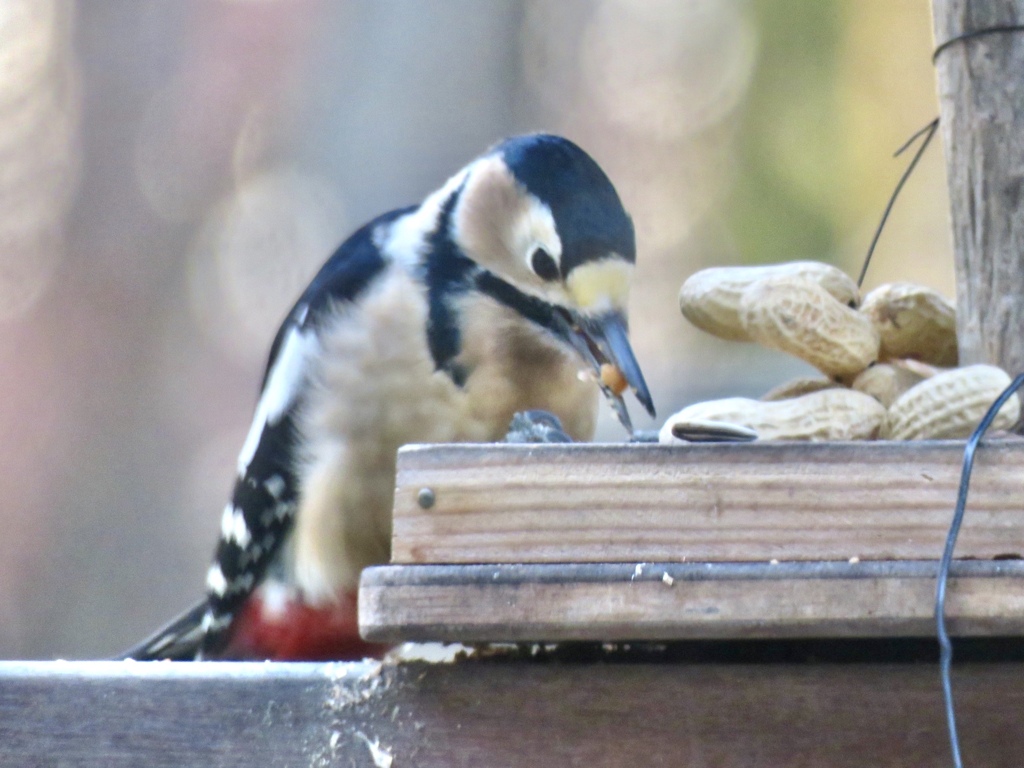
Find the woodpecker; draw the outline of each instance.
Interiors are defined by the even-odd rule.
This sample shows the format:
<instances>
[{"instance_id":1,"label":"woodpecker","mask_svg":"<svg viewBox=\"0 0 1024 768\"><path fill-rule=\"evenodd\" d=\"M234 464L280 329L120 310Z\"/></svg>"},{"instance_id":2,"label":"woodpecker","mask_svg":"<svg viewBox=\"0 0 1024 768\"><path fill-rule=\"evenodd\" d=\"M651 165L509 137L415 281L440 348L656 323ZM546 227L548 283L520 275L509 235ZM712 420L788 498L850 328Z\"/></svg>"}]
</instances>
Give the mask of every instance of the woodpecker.
<instances>
[{"instance_id":1,"label":"woodpecker","mask_svg":"<svg viewBox=\"0 0 1024 768\"><path fill-rule=\"evenodd\" d=\"M252 424L241 450L232 497L222 513L219 543L207 575L205 600L123 656L138 659L355 659L373 650L358 640L355 596L361 569L388 561L397 448L411 442L493 442L503 438L515 413L536 409L553 414L572 440L592 439L601 389L628 430L632 427L620 391L601 383L601 366L615 366L644 409L654 416L652 400L628 339L627 300L636 254L633 224L609 178L587 153L567 139L546 133L507 138L467 165L419 205L382 214L352 234L327 261L287 315L272 345Z\"/></svg>"}]
</instances>

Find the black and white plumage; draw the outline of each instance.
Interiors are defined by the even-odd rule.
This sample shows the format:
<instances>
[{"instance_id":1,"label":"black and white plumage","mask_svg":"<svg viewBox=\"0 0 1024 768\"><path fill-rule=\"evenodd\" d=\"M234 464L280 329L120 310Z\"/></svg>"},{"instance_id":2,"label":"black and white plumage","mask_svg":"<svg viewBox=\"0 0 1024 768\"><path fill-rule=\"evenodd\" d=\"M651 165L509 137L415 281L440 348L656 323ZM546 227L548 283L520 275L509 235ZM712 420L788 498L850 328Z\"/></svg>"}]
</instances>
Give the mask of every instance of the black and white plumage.
<instances>
[{"instance_id":1,"label":"black and white plumage","mask_svg":"<svg viewBox=\"0 0 1024 768\"><path fill-rule=\"evenodd\" d=\"M626 336L626 302L635 256L634 228L607 176L583 150L562 137L538 134L508 139L469 164L420 205L385 214L357 230L326 263L291 310L274 340L252 426L240 453L236 486L221 519L221 537L206 581L207 601L126 655L135 658L171 658L261 656L309 658L341 651L306 648L300 636L284 651L271 647L276 641L245 641L253 623L297 622L287 606L332 607L353 596L361 568L388 560L396 450L405 442L500 441L514 413L537 408L556 415L572 439L592 438L600 386L628 426L622 397L601 386L596 375L603 363L617 366L644 407L653 414L650 396Z\"/></svg>"}]
</instances>

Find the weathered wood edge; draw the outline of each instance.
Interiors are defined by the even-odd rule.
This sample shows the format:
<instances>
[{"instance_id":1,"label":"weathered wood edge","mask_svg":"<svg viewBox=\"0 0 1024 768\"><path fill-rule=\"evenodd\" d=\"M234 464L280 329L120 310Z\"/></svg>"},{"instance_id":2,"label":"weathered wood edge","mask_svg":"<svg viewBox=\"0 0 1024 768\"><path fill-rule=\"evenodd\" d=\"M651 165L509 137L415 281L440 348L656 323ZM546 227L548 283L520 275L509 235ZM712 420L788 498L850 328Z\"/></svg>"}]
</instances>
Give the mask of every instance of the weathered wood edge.
<instances>
[{"instance_id":1,"label":"weathered wood edge","mask_svg":"<svg viewBox=\"0 0 1024 768\"><path fill-rule=\"evenodd\" d=\"M345 665L111 663L93 662L0 664L0 765L207 766L282 765L445 768L649 765L743 765L755 768L782 765L877 766L940 765L947 756L938 677L932 664L723 664L467 662L451 664ZM954 674L964 759L971 765L1014 766L1024 750L1024 664L960 664Z\"/></svg>"},{"instance_id":2,"label":"weathered wood edge","mask_svg":"<svg viewBox=\"0 0 1024 768\"><path fill-rule=\"evenodd\" d=\"M424 641L459 642L664 641L706 639L826 637L905 637L932 636L936 562L898 562L842 563L697 563L462 565L381 566L364 570L360 588L360 631L366 639L379 642ZM946 611L952 633L963 636L1024 635L1024 562L955 562Z\"/></svg>"},{"instance_id":3,"label":"weathered wood edge","mask_svg":"<svg viewBox=\"0 0 1024 768\"><path fill-rule=\"evenodd\" d=\"M942 457L959 455L962 459L965 439L904 441L888 440L854 441L758 441L748 443L712 443L681 445L666 445L644 442L510 443L414 443L401 446L397 454L414 462L417 468L450 468L453 458L458 463L469 461L484 465L494 460L504 462L509 455L541 456L547 460L572 462L588 455L614 454L617 459L646 462L653 457L675 458L719 456L740 463L759 460L773 462L800 459L813 455L847 458L859 455L878 457L887 462L904 460L910 457ZM1024 440L1015 439L983 440L982 449L1024 454Z\"/></svg>"},{"instance_id":4,"label":"weathered wood edge","mask_svg":"<svg viewBox=\"0 0 1024 768\"><path fill-rule=\"evenodd\" d=\"M891 561L797 561L770 563L724 562L682 563L668 562L531 564L443 564L375 566L364 570L363 583L374 585L394 583L421 586L427 585L616 582L662 582L666 573L676 581L746 581L812 579L860 579L899 578L935 579L940 563L936 560L895 560ZM1024 578L1024 560L993 560L987 561L955 559L950 568L951 577L997 578L1006 577Z\"/></svg>"},{"instance_id":5,"label":"weathered wood edge","mask_svg":"<svg viewBox=\"0 0 1024 768\"><path fill-rule=\"evenodd\" d=\"M329 765L333 755L332 736L338 729L333 703L347 691L358 691L380 669L378 664L327 664L71 662L0 662L0 766L34 766L38 765L169 766ZM340 753L360 754L360 748L349 740L340 746ZM351 764L374 765L364 760Z\"/></svg>"},{"instance_id":6,"label":"weathered wood edge","mask_svg":"<svg viewBox=\"0 0 1024 768\"><path fill-rule=\"evenodd\" d=\"M962 463L963 441L925 441L917 442L795 443L673 446L598 444L560 445L449 445L405 447L399 454L394 514L392 558L393 563L576 562L779 560L924 559L939 556L953 509ZM987 558L1024 553L1024 442L1012 440L984 443L976 462L967 520L957 549L960 556ZM434 503L423 507L419 493L429 487Z\"/></svg>"}]
</instances>

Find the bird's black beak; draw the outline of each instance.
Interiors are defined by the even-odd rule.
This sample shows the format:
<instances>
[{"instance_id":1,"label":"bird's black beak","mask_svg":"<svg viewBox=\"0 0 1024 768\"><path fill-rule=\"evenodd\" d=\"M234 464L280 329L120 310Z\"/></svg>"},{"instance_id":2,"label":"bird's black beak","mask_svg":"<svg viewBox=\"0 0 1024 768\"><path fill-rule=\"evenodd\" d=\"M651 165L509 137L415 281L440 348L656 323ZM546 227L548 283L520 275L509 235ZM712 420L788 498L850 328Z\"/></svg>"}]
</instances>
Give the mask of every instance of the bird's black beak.
<instances>
[{"instance_id":1,"label":"bird's black beak","mask_svg":"<svg viewBox=\"0 0 1024 768\"><path fill-rule=\"evenodd\" d=\"M613 389L601 375L603 366L610 365L617 369L640 403L651 416L655 417L655 409L647 385L629 342L627 324L624 315L616 310L593 315L574 314L569 320L568 340L591 366L597 374L599 383L604 394L608 399L621 423L632 433L632 425L622 395Z\"/></svg>"}]
</instances>

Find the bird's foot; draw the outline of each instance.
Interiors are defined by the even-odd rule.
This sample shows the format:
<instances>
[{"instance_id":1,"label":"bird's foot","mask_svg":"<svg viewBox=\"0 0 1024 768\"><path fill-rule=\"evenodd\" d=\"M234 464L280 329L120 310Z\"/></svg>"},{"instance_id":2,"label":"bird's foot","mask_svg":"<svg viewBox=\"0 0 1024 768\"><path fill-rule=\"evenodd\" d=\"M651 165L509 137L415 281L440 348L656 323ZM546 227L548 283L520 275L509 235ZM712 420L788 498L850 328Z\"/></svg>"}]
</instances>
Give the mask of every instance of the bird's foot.
<instances>
[{"instance_id":1,"label":"bird's foot","mask_svg":"<svg viewBox=\"0 0 1024 768\"><path fill-rule=\"evenodd\" d=\"M503 441L507 443L567 443L572 442L572 438L566 434L558 417L549 412L541 410L531 410L523 412L518 412L514 414L510 423L508 432Z\"/></svg>"}]
</instances>

